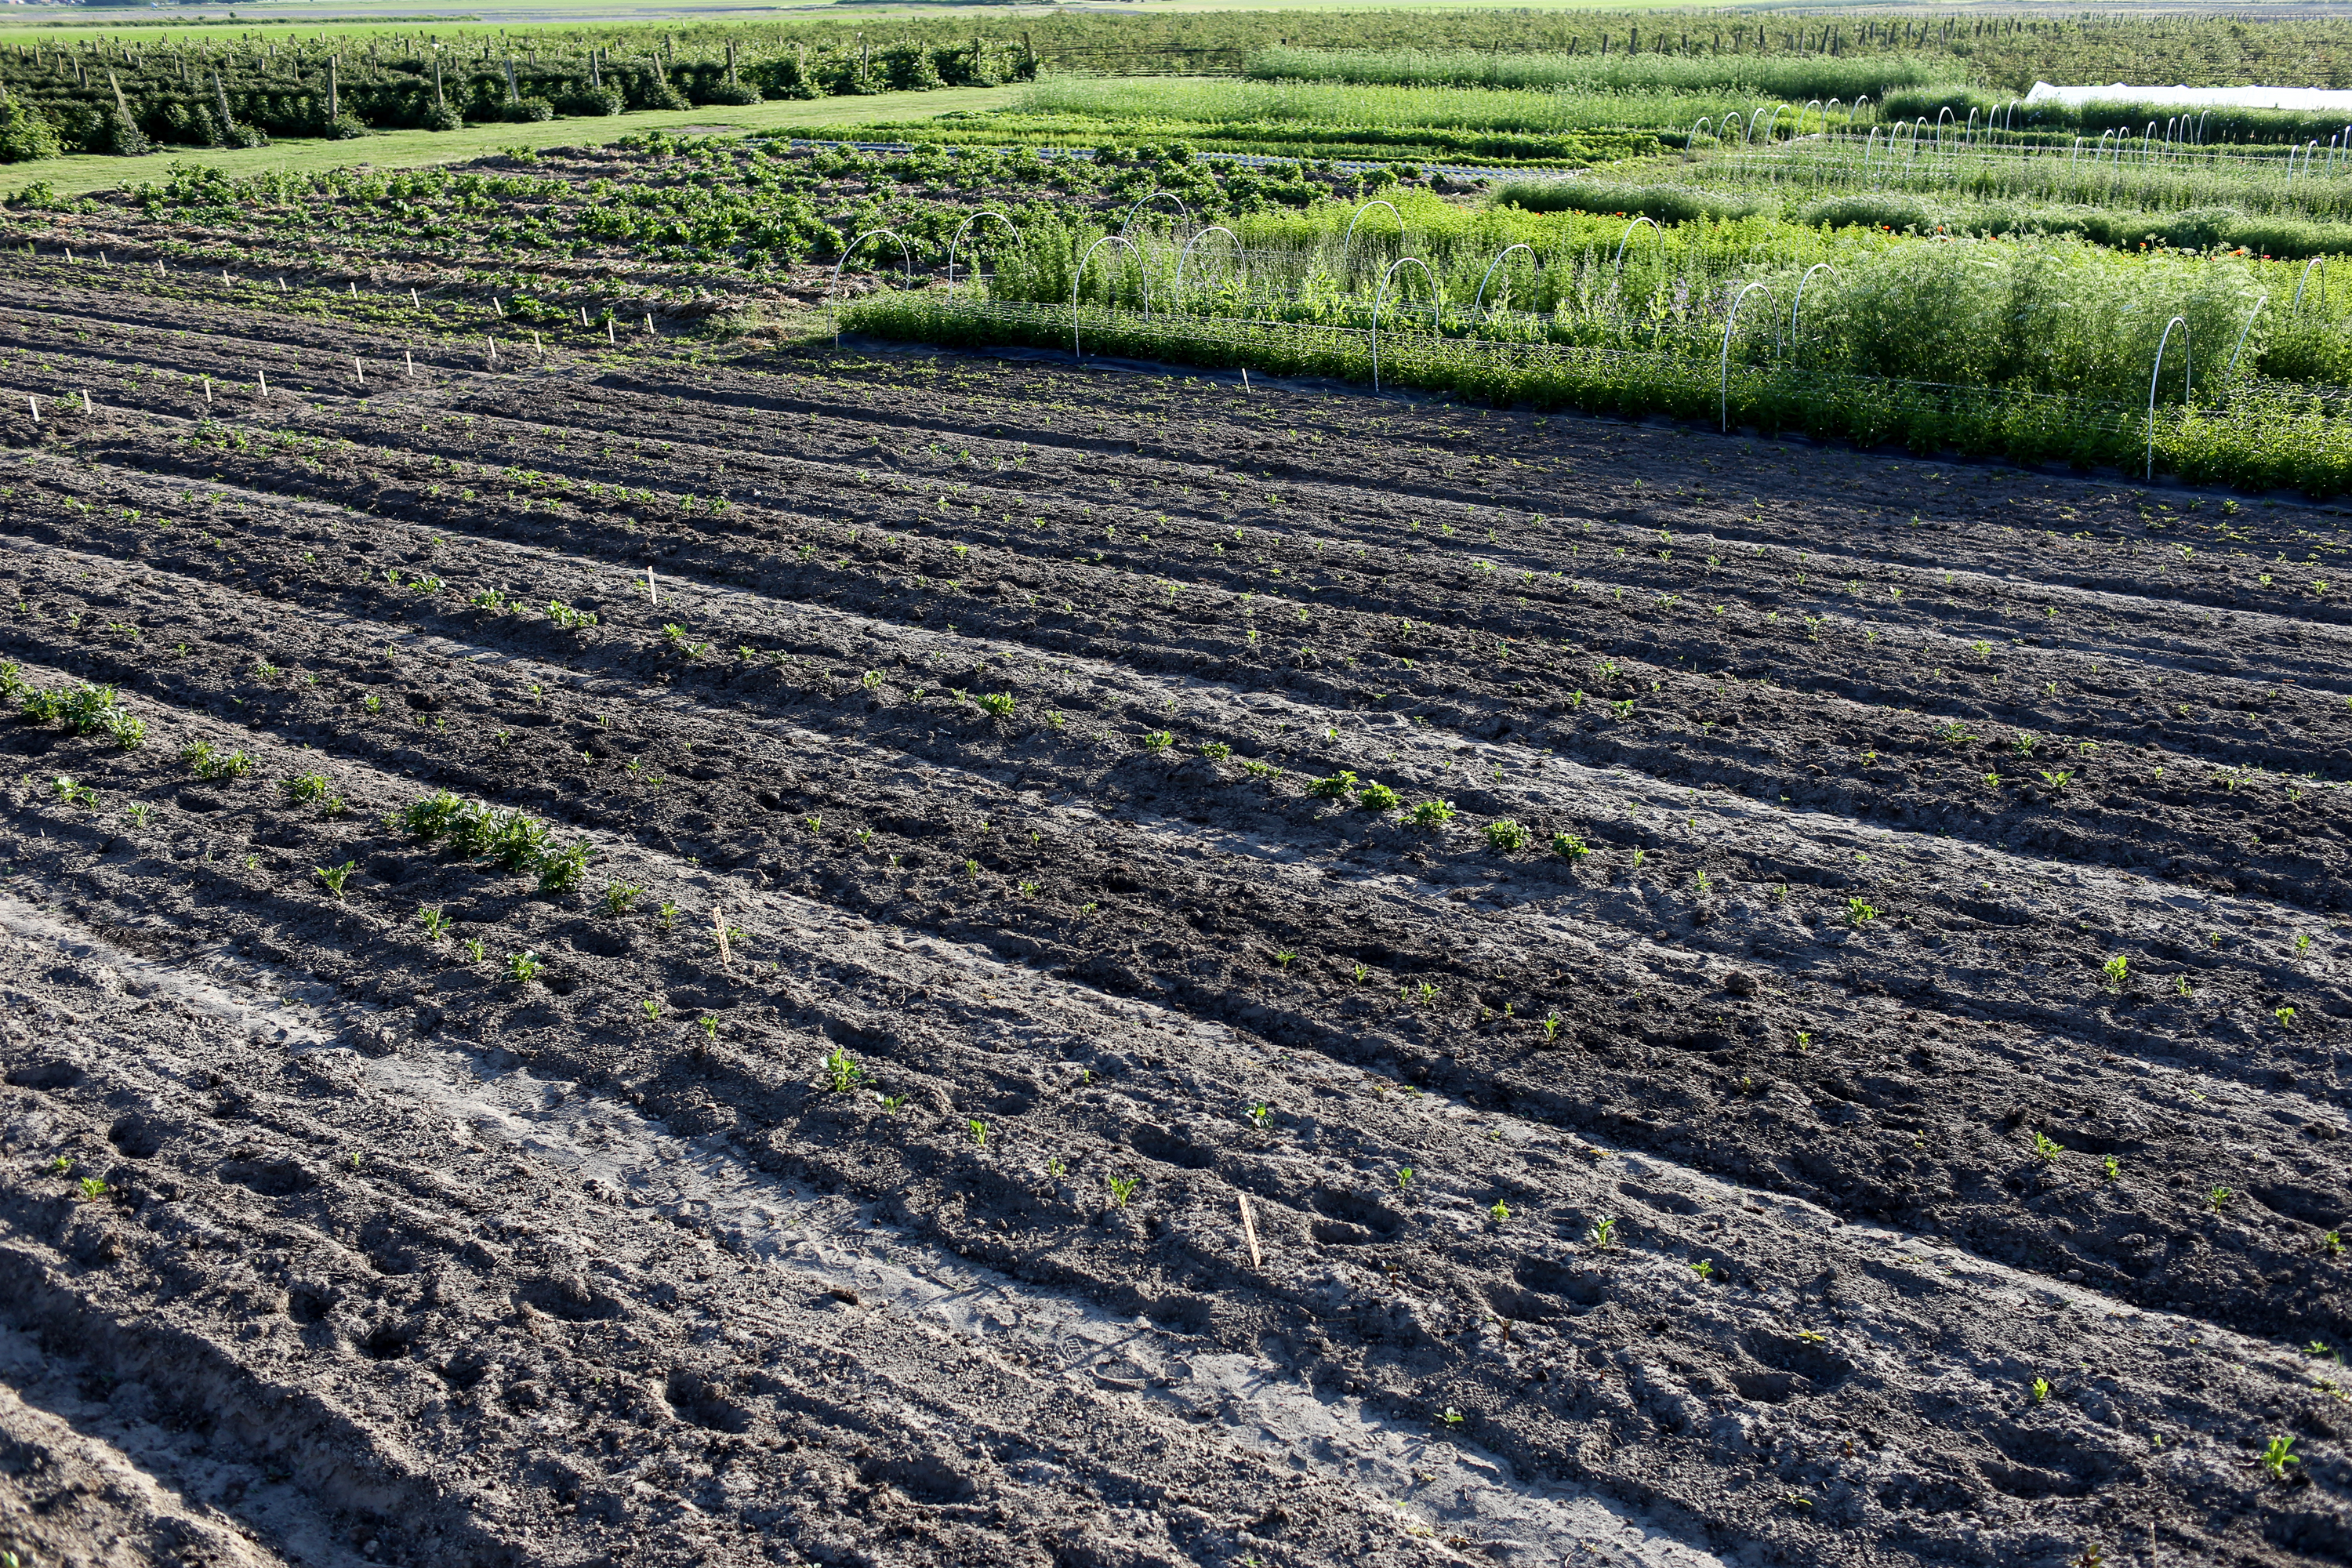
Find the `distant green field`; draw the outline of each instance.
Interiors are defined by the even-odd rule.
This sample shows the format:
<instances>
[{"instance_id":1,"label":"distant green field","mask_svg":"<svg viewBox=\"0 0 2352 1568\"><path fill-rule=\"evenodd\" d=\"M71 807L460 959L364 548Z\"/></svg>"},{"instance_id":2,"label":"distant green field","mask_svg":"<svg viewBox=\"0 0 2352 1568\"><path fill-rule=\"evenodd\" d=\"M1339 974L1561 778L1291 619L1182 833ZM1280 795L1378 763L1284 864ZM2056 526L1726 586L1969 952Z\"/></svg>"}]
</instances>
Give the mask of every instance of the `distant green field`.
<instances>
[{"instance_id":1,"label":"distant green field","mask_svg":"<svg viewBox=\"0 0 2352 1568\"><path fill-rule=\"evenodd\" d=\"M1019 88L957 89L803 102L790 100L732 108L706 107L679 111L639 111L608 117L561 119L534 124L490 124L446 132L394 131L349 141L286 140L255 150L173 148L144 157L78 156L0 167L0 195L46 180L60 194L73 195L158 179L168 165L184 161L240 176L273 170L308 171L363 164L385 170L461 162L509 148L603 145L653 130L757 131L787 126L887 129L898 121L919 121L944 111L992 110L1011 104Z\"/></svg>"}]
</instances>

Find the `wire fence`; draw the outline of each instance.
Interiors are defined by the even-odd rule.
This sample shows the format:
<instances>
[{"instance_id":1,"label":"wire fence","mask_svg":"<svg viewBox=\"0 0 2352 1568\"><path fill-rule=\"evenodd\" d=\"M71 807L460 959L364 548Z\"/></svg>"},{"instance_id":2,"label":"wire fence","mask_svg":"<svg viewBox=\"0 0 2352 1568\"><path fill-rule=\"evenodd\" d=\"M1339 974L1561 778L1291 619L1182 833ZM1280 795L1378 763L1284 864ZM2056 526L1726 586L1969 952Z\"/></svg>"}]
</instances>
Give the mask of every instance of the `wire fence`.
<instances>
[{"instance_id":1,"label":"wire fence","mask_svg":"<svg viewBox=\"0 0 2352 1568\"><path fill-rule=\"evenodd\" d=\"M2296 487L2316 495L2352 490L2352 422L2306 391L2256 384L2233 389L2219 403L2141 405L2016 389L1913 382L1815 369L1789 363L1577 346L1398 328L1282 322L1221 315L1064 306L924 292L876 294L841 310L841 330L958 347L1023 345L1305 378L1372 382L1376 331L1378 379L1381 386L1452 394L1475 401L1638 417L1660 414L1696 422L1938 453L2174 473L2192 481Z\"/></svg>"}]
</instances>

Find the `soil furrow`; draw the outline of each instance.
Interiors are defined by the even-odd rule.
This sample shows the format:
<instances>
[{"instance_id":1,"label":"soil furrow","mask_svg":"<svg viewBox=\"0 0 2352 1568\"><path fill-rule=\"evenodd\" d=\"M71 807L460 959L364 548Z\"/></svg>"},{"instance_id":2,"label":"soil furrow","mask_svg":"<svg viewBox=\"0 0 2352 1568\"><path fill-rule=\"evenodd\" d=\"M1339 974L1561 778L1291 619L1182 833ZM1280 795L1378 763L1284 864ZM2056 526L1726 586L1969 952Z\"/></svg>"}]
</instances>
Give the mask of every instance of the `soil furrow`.
<instances>
[{"instance_id":1,"label":"soil furrow","mask_svg":"<svg viewBox=\"0 0 2352 1568\"><path fill-rule=\"evenodd\" d=\"M2161 866L2179 874L2328 907L2346 836L2337 793L2293 779L2263 781L2273 828L2267 838L2237 803L2263 758L2301 760L2308 739L2294 722L2280 726L2277 743L2252 755L2231 744L2232 762L2125 740L2146 726L2082 725L2063 742L2028 730L2003 741L1954 719L1932 722L1807 694L1744 687L1735 708L1731 683L1673 674L1673 667L1603 661L1592 670L1594 708L1622 702L1639 711L1613 721L1548 718L1487 659L1433 662L1426 676L1394 667L1424 662L1380 653L1378 640L1351 640L1344 617L1312 633L1391 667L1379 678L1402 686L1372 707L1402 708L1472 735L1523 727L1530 738L1591 764L1631 763L1643 771L1811 806L1910 822L1937 821L1983 838L2029 843L2046 853ZM1076 652L1175 668L1278 690L1277 680L1352 709L1368 704L1361 685L1249 664L1221 653L1202 661L1171 640L1155 661L1143 639L1041 633L1035 610L1003 601L1012 583L999 583L996 598L971 597L957 616L962 628L1030 643L1049 655ZM843 573L738 546L719 557L701 550L684 568L790 600L818 597L905 624L927 614L932 591L883 570ZM605 550L593 511L541 522L528 510L520 521L450 500L425 509L440 526L520 534L552 548ZM1144 613L1164 596L1148 579L1092 578L1098 595L1078 623L1139 630L1168 616ZM1782 742L1759 748L1742 740L1752 730L1777 731L1797 714L1826 731L1802 740L1821 757L1861 774L1853 784L1831 784L1824 762L1798 767ZM775 647L772 632L747 640L723 627L710 646L751 648L753 659L804 657L806 645ZM606 602L604 613L647 637L668 623L655 605ZM2174 696L2197 696L2207 710L2273 705L2267 688L2256 700L2231 692L2225 681L2219 689L2176 687ZM326 492L383 503L380 475L324 483ZM321 484L320 479L283 468L249 476L270 488ZM2352 718L2335 720L2308 700L2300 712L2307 722L2352 733ZM650 559L682 564L643 545L616 552L615 566ZM944 570L997 571L980 554ZM182 468L236 468L233 453ZM2209 765L2218 769L2168 784L2165 774ZM2102 758L2093 749L2129 744L2128 755ZM833 673L856 680L867 667L852 664ZM1536 672L1558 692L1559 676ZM832 549L873 549L826 540ZM1420 610L1444 618L1444 605Z\"/></svg>"},{"instance_id":2,"label":"soil furrow","mask_svg":"<svg viewBox=\"0 0 2352 1568\"><path fill-rule=\"evenodd\" d=\"M402 327L382 300L301 300L310 317L39 279L6 285L5 384L90 383L101 408L9 416L0 570L4 879L53 908L0 942L0 1247L38 1286L49 1355L133 1369L169 1430L150 1472L299 1558L761 1560L1423 1562L1671 1561L1682 1550L1789 1561L2071 1561L2151 1520L2180 1560L2301 1563L2352 1551L2342 1439L2352 1066L2340 650L2337 511L1503 411L941 353L635 352L205 416L186 377L252 360L279 392ZM484 814L466 849L402 812L438 790ZM352 1460L277 1472L268 1445L307 1422ZM245 1421L226 1425L169 1392L196 1365Z\"/></svg>"},{"instance_id":3,"label":"soil furrow","mask_svg":"<svg viewBox=\"0 0 2352 1568\"><path fill-rule=\"evenodd\" d=\"M1997 1254L2021 1262L2046 1256L2017 1229L2018 1178L1989 1179L2019 1159L2002 1134L2021 1128L2079 1149L2087 1141L2101 1156L2129 1149L2136 1164L2154 1163L2164 1179L2192 1194L2247 1179L2238 1165L2219 1169L2194 1139L2151 1138L2139 1122L2120 1141L2088 1108L2138 1098L2129 1078L2095 1069L2075 1100L2057 1100L2043 1087L2047 1058L1963 1047L1961 1103L1950 1121L1922 1122L1910 1116L1911 1076L1956 1076L1933 1050L1889 1086L1857 1090L1845 1076L1853 1064L1824 1059L1811 1070L1791 1071L1791 1058L1811 1057L1812 1039L1867 1038L1887 1026L1865 1010L1849 1016L1828 999L1780 1000L1808 971L1834 977L1841 991L1895 991L1968 1031L1977 1019L2018 1019L2067 1030L2063 1054L2086 1046L2169 1058L2188 1043L2189 1059L2267 1088L2295 1072L2271 1058L2246 1069L2216 1062L2191 1022L2184 1043L2180 1026L2194 1017L2212 1020L2233 1010L2228 975L2196 970L2200 1014L2188 1015L2150 999L2158 1015L2021 1008L1999 979L2055 959L2085 975L2084 994L2105 949L2026 957L2012 943L1988 944L1972 973L1960 953L1937 952L1950 939L1935 902L1958 899L1985 912L1984 886L1992 879L1970 872L2000 868L2003 886L2014 880L2013 867L1968 867L1945 872L1946 888L1925 900L1906 889L1906 923L1928 924L1933 947L1907 942L1870 944L1878 951L1859 964L1853 946L1825 948L1795 917L1804 911L1819 921L1830 910L1800 899L1797 911L1765 891L1771 879L1837 883L1844 876L1828 868L1855 850L1832 846L1832 857L1776 856L1762 878L1702 846L1689 861L1724 879L1720 900L1665 898L1658 887L1643 895L1637 861L1622 888L1579 892L1573 870L1521 866L1514 894L1538 897L1554 906L1523 949L1490 923L1470 953L1444 933L1459 915L1475 912L1442 900L1443 886L1413 880L1400 910L1334 901L1336 865L1288 887L1193 852L1153 864L1134 841L1074 828L1039 808L1047 802L986 779L945 814L935 796L919 806L911 825L902 809L877 820L869 808L858 814L876 826L835 827L835 846L858 832L857 857L868 863L937 859L942 836L951 845L947 864L985 854L990 883L918 871L878 900L845 885L833 868L841 850L789 831L755 836L751 852L725 830L694 841L711 846L714 865L744 865L748 858L765 880L821 891L884 917L950 931L995 927L1002 941L1005 916L987 910L1014 891L1014 907L1033 903L1013 951L1040 952L1076 972L1142 995L1163 993L1185 1008L1354 1060L1402 1064L1401 1070L1423 1082L1556 1119L1586 1133L1648 1143L1653 1148L1676 1143L1673 1128L1656 1128L1603 1100L1562 1099L1549 1085L1544 1052L1556 1045L1573 1045L1612 1067L1657 1060L1661 1051L1696 1053L1684 1058L1708 1068L1700 1095L1749 1131L1731 1146L1711 1149L1709 1167L1811 1194L1857 1212L1904 1215L1909 1222L2009 1249ZM1676 976L1646 973L1601 979L1562 964L1552 921L1573 931L1580 912L1622 927L1628 919L1687 934L1702 955ZM1875 1104L1880 1134L1906 1150L1849 1148L1792 1161L1772 1151L1788 1129L1769 1087L1784 1073L1814 1097L1800 1119L1828 1131L1858 1116L1853 1102ZM1147 933L1154 910L1115 896L1125 888L1156 883L1195 889L1182 903L1196 926L1241 937L1242 963L1175 962L1165 942ZM2335 1198L2313 1192L2278 1198L2289 1210L2277 1242L2259 1256L2273 1259L2241 1278L2215 1308L2228 1321L2261 1293L2263 1277L2312 1246L2317 1231L2294 1215L2331 1213ZM2057 1267L2098 1268L2102 1277L2136 1290L2129 1282L2151 1270L2147 1223L2137 1209L2129 1230L2064 1246ZM2243 1021L2235 1026L2267 1053L2277 1050L2311 1073L2323 1094L2340 1091L2341 1055L2325 1034L2265 1045L2270 1037ZM386 755L426 774L482 790L494 775L451 765L441 746L403 740ZM1028 789L1074 786L1076 798L1098 797L1101 784L1065 778L1052 754L1017 765ZM2264 1163L2308 1165L2293 1129L2255 1117L2256 1146L2273 1145ZM1015 832L992 849L973 823L1013 821L1054 835L1024 855ZM810 799L809 779L795 787L820 822L823 810L857 809L862 790L819 787ZM644 804L566 802L572 820L611 824L620 809L643 816ZM1423 1000L1380 1005L1365 983L1372 964L1381 984L1430 987ZM1756 984L1754 968L1783 953L1810 954L1777 987ZM1477 1048L1433 1049L1433 1027L1443 1018L1470 1029ZM1761 999L1724 994L1723 959L1746 963ZM2341 989L2299 998L2304 1017L2321 1021L2346 1009ZM2271 994L2263 979L2234 1004L2240 1020L2263 1018ZM1336 831L1308 828L1318 857L1352 847L1344 818ZM289 732L327 738L339 727L291 714L272 715ZM1306 953L1307 963L1279 965L1274 996L1265 995L1268 960L1280 949ZM902 764L886 752L851 776L887 777ZM766 815L738 785L735 818L758 822ZM1089 892L1112 913L1091 920L1069 912ZM603 706L605 695L556 692L556 703ZM372 649L382 645L382 626L362 626L351 641ZM2183 1205L2175 1225L2185 1240L2198 1226L2195 1208ZM600 745L607 733L573 719L564 728ZM774 775L737 751L720 763L749 768L755 777ZM1074 864L1108 864L1099 879L1069 876ZM2329 1310L2315 1301L2293 1305L2294 1321ZM345 673L374 674L373 654L346 664ZM1937 972L1933 987L1907 978L1927 962ZM2031 910L2006 912L2031 931L2040 924ZM1395 847L1374 856L1406 869ZM227 691L216 689L210 705L226 711ZM1965 913L1955 931L1983 930ZM1729 904L1732 918L1701 937Z\"/></svg>"}]
</instances>

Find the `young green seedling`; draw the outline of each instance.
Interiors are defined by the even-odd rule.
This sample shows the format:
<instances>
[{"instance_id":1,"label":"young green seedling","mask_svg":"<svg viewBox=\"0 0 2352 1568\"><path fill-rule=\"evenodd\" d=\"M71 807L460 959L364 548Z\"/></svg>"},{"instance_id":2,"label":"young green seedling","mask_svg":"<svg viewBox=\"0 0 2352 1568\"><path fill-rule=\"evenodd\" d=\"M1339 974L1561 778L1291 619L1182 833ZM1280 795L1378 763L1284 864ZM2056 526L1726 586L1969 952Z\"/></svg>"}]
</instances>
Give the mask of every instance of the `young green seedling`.
<instances>
[{"instance_id":1,"label":"young green seedling","mask_svg":"<svg viewBox=\"0 0 2352 1568\"><path fill-rule=\"evenodd\" d=\"M832 1092L848 1092L865 1079L864 1070L837 1043L822 1060L822 1069L827 1086Z\"/></svg>"},{"instance_id":2,"label":"young green seedling","mask_svg":"<svg viewBox=\"0 0 2352 1568\"><path fill-rule=\"evenodd\" d=\"M314 866L313 870L335 898L343 899L345 882L357 869L356 861L347 861L341 865L331 868Z\"/></svg>"}]
</instances>

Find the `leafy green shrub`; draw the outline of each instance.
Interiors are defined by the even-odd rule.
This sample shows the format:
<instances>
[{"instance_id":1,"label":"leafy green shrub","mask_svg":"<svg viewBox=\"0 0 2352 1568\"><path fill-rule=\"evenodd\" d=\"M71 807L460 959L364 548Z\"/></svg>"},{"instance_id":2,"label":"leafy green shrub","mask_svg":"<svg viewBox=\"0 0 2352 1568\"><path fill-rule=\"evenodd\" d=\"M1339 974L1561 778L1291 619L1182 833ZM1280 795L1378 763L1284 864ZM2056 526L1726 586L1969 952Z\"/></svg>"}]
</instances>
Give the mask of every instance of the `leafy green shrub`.
<instances>
[{"instance_id":1,"label":"leafy green shrub","mask_svg":"<svg viewBox=\"0 0 2352 1568\"><path fill-rule=\"evenodd\" d=\"M452 830L467 811L467 803L454 793L444 790L418 798L401 809L394 820L412 836L427 842L438 839Z\"/></svg>"},{"instance_id":2,"label":"leafy green shrub","mask_svg":"<svg viewBox=\"0 0 2352 1568\"><path fill-rule=\"evenodd\" d=\"M563 850L541 854L537 859L538 890L543 894L556 894L567 891L580 885L584 877L593 847L586 844L576 844Z\"/></svg>"},{"instance_id":3,"label":"leafy green shrub","mask_svg":"<svg viewBox=\"0 0 2352 1568\"><path fill-rule=\"evenodd\" d=\"M0 164L37 161L62 155L63 148L56 128L47 119L12 96L0 105Z\"/></svg>"},{"instance_id":4,"label":"leafy green shrub","mask_svg":"<svg viewBox=\"0 0 2352 1568\"><path fill-rule=\"evenodd\" d=\"M1517 850L1526 845L1529 837L1528 830L1512 819L1497 819L1484 825L1482 831L1489 845L1496 850L1507 852Z\"/></svg>"},{"instance_id":5,"label":"leafy green shrub","mask_svg":"<svg viewBox=\"0 0 2352 1568\"><path fill-rule=\"evenodd\" d=\"M573 90L555 100L555 107L563 115L576 117L602 117L620 114L625 108L624 94L611 87L597 87L582 84Z\"/></svg>"},{"instance_id":6,"label":"leafy green shrub","mask_svg":"<svg viewBox=\"0 0 2352 1568\"><path fill-rule=\"evenodd\" d=\"M1956 72L1952 60L1888 53L1843 57L1818 55L1570 54L1493 50L1351 50L1276 47L1254 50L1246 65L1247 75L1264 80L1471 88L1606 95L1657 91L1739 90L1801 102L1811 98L1851 100L1950 80Z\"/></svg>"}]
</instances>

